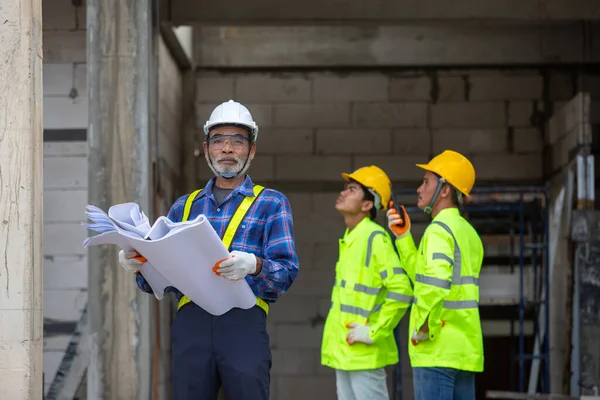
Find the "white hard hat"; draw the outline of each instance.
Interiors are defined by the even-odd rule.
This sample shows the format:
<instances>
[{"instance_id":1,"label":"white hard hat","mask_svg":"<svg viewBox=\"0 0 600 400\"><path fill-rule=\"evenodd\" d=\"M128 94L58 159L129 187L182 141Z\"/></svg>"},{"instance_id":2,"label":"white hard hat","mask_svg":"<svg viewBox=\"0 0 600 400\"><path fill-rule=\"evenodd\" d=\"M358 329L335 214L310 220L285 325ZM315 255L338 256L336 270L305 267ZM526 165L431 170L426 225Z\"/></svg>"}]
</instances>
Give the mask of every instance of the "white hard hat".
<instances>
[{"instance_id":1,"label":"white hard hat","mask_svg":"<svg viewBox=\"0 0 600 400\"><path fill-rule=\"evenodd\" d=\"M206 137L210 130L217 125L239 125L250 130L252 142L256 142L258 131L258 127L252 116L247 108L241 104L232 100L230 100L217 106L212 112L209 119L204 126L204 132Z\"/></svg>"}]
</instances>

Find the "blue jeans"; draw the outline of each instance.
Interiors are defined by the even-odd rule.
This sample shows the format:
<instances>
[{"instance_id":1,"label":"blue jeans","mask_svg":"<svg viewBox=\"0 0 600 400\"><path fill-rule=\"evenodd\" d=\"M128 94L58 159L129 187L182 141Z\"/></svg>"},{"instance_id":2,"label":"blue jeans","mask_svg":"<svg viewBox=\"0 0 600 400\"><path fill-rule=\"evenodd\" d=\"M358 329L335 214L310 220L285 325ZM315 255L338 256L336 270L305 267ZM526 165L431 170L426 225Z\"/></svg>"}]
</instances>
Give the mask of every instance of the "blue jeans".
<instances>
[{"instance_id":1,"label":"blue jeans","mask_svg":"<svg viewBox=\"0 0 600 400\"><path fill-rule=\"evenodd\" d=\"M413 369L413 380L415 396L415 400L475 400L475 373L449 368L443 368L433 367L427 368L419 367Z\"/></svg>"}]
</instances>

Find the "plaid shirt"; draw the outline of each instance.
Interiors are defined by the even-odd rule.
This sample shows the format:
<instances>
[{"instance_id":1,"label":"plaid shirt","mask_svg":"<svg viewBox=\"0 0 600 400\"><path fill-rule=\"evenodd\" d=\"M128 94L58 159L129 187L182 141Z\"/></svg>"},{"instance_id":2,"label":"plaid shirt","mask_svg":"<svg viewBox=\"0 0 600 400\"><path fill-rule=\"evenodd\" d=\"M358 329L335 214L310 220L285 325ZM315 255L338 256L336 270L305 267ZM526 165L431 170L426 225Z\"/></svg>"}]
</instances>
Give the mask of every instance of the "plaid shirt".
<instances>
[{"instance_id":1,"label":"plaid shirt","mask_svg":"<svg viewBox=\"0 0 600 400\"><path fill-rule=\"evenodd\" d=\"M256 276L247 275L245 278L255 295L273 304L292 284L298 273L299 264L295 249L291 206L286 196L278 191L265 188L253 204L240 224L229 249L251 253L262 259L262 271ZM205 215L219 236L223 237L228 223L245 196L253 196L254 183L247 174L243 183L231 192L220 205L217 205L212 189L215 179L212 178L194 200L189 217L189 221L201 214ZM187 194L175 201L168 214L168 218L176 223L181 221ZM141 274L137 272L136 279L139 288L148 293L153 293L149 285ZM175 292L177 300L183 295L175 287L169 287L164 292Z\"/></svg>"}]
</instances>

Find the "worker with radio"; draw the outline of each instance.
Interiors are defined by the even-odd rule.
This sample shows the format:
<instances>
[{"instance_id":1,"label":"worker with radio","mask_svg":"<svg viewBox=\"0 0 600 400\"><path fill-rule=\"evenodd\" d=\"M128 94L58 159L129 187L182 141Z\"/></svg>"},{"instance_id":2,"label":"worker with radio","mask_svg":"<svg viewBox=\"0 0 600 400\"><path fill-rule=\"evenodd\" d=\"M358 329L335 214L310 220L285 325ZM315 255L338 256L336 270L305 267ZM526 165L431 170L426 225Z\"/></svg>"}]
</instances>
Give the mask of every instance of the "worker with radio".
<instances>
[{"instance_id":1,"label":"worker with radio","mask_svg":"<svg viewBox=\"0 0 600 400\"><path fill-rule=\"evenodd\" d=\"M376 166L367 166L341 175L346 181L344 189L337 198L335 208L343 216L346 227L344 235L339 241L339 257L335 269L336 278L331 297L331 307L326 318L322 340L321 363L336 370L337 397L341 400L389 400L384 367L398 363L398 350L393 331L412 302L412 287L406 272L401 266L391 238L384 228L374 221L378 212L386 210L391 198L391 183L385 172Z\"/></svg>"},{"instance_id":2,"label":"worker with radio","mask_svg":"<svg viewBox=\"0 0 600 400\"><path fill-rule=\"evenodd\" d=\"M425 171L423 182L417 191L419 208L432 217L417 249L410 232L411 226L410 219L402 205L399 212L392 206L387 213L388 225L396 237L396 244L402 263L414 283L414 302L410 314L409 333L410 337L409 354L413 371L413 381L416 400L462 400L475 399L475 373L483 371L484 361L482 333L478 305L479 297L478 279L482 265L483 247L480 237L468 221L461 216L458 208L464 196L469 196L475 181L475 170L470 161L461 154L448 149L424 164L416 164Z\"/></svg>"},{"instance_id":3,"label":"worker with radio","mask_svg":"<svg viewBox=\"0 0 600 400\"><path fill-rule=\"evenodd\" d=\"M168 214L168 218L175 222L190 220L203 213L230 251L231 257L218 263L213 270L224 279L236 280L245 279L256 296L257 305L249 309L234 308L220 316L210 314L195 304L175 288L169 288L178 298L178 310L171 327L172 353L172 383L174 400L216 400L221 386L228 400L269 400L271 356L266 320L270 304L274 303L290 288L298 273L298 260L295 249L291 207L285 195L254 183L246 173L256 153L258 127L247 108L241 104L231 100L217 106L204 126L205 141L203 145L206 162L215 175L206 186L176 200ZM120 251L119 260L125 269L136 274L137 282L141 290L152 293L152 289L138 271L144 258L135 252Z\"/></svg>"}]
</instances>

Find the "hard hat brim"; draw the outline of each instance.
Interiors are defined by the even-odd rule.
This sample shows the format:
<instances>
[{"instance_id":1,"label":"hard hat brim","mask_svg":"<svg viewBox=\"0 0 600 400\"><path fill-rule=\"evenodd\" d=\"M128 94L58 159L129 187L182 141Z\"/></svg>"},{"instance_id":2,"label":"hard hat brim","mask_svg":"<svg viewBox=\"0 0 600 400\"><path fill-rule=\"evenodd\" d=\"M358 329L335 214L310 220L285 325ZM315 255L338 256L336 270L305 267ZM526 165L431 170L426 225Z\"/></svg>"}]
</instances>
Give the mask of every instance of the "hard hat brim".
<instances>
[{"instance_id":1,"label":"hard hat brim","mask_svg":"<svg viewBox=\"0 0 600 400\"><path fill-rule=\"evenodd\" d=\"M367 187L364 182L362 182L360 178L358 178L352 173L342 173L341 175L344 180L349 181L354 181L358 183L363 186Z\"/></svg>"},{"instance_id":2,"label":"hard hat brim","mask_svg":"<svg viewBox=\"0 0 600 400\"><path fill-rule=\"evenodd\" d=\"M427 171L433 172L431 168L430 168L428 164L414 164L418 167Z\"/></svg>"},{"instance_id":3,"label":"hard hat brim","mask_svg":"<svg viewBox=\"0 0 600 400\"><path fill-rule=\"evenodd\" d=\"M241 122L218 121L212 123L207 122L204 127L204 131L206 136L213 129L217 127L224 126L231 126L243 128L248 130L251 134L255 135L258 130L257 126Z\"/></svg>"}]
</instances>

